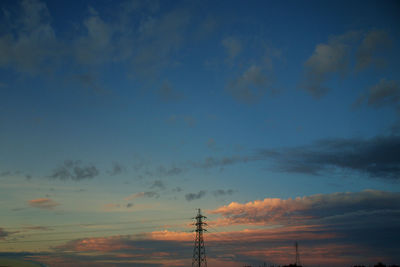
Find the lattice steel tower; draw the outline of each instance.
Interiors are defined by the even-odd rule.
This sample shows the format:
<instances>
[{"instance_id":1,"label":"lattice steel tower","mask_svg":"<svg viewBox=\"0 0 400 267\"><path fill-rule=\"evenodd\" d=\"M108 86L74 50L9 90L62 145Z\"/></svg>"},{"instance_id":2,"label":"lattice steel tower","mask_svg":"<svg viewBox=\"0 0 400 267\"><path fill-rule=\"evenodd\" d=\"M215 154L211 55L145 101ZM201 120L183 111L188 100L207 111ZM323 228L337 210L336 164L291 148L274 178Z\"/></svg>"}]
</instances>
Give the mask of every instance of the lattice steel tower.
<instances>
[{"instance_id":1,"label":"lattice steel tower","mask_svg":"<svg viewBox=\"0 0 400 267\"><path fill-rule=\"evenodd\" d=\"M202 220L206 218L206 217L201 214L201 210L199 209L198 208L198 213L196 217L192 219L196 220L194 224L196 227L196 236L194 245L192 263L192 267L207 267L205 248L203 236L204 231L206 231L203 226L208 225Z\"/></svg>"},{"instance_id":2,"label":"lattice steel tower","mask_svg":"<svg viewBox=\"0 0 400 267\"><path fill-rule=\"evenodd\" d=\"M301 266L300 260L300 256L298 248L298 242L296 241L295 243L296 257L295 265L297 266Z\"/></svg>"}]
</instances>

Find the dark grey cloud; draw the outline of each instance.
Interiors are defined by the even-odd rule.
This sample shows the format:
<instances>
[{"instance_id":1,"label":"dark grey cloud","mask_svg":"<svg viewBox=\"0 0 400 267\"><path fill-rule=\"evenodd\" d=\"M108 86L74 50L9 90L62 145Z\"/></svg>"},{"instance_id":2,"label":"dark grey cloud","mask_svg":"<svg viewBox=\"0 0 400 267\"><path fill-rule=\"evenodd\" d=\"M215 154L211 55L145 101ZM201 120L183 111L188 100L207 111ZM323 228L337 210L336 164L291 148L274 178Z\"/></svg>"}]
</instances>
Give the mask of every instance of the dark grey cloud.
<instances>
[{"instance_id":1,"label":"dark grey cloud","mask_svg":"<svg viewBox=\"0 0 400 267\"><path fill-rule=\"evenodd\" d=\"M310 58L304 63L305 73L304 80L302 84L302 88L309 92L313 97L319 97L325 94L331 88L327 88L325 84L333 75L344 75L348 70L351 57L351 51L355 42L360 39L360 33L352 31L338 36L332 36L327 43L318 44Z\"/></svg>"},{"instance_id":2,"label":"dark grey cloud","mask_svg":"<svg viewBox=\"0 0 400 267\"><path fill-rule=\"evenodd\" d=\"M75 77L79 84L84 88L93 93L97 95L103 95L110 94L111 92L103 86L99 80L99 79L98 75L91 73L80 73L82 74L77 74Z\"/></svg>"},{"instance_id":3,"label":"dark grey cloud","mask_svg":"<svg viewBox=\"0 0 400 267\"><path fill-rule=\"evenodd\" d=\"M214 151L218 150L218 147L216 142L214 138L209 138L207 141L207 146L210 150L214 150Z\"/></svg>"},{"instance_id":4,"label":"dark grey cloud","mask_svg":"<svg viewBox=\"0 0 400 267\"><path fill-rule=\"evenodd\" d=\"M134 206L134 204L132 203L127 203L126 206L126 208L130 208Z\"/></svg>"},{"instance_id":5,"label":"dark grey cloud","mask_svg":"<svg viewBox=\"0 0 400 267\"><path fill-rule=\"evenodd\" d=\"M5 9L1 10L7 15L3 17L1 22L8 26L8 32L2 32L0 36L0 63L0 67L6 68L10 67L18 71L34 75L40 72L49 72L55 63L52 59L59 58L63 51L60 44L57 40L55 32L50 23L50 15L46 5L40 1L28 0L20 1L19 12L20 16L16 17L11 16L12 13Z\"/></svg>"},{"instance_id":6,"label":"dark grey cloud","mask_svg":"<svg viewBox=\"0 0 400 267\"><path fill-rule=\"evenodd\" d=\"M371 87L367 93L363 95L356 101L355 105L358 106L365 102L370 106L375 108L379 108L387 106L393 106L399 109L400 105L400 86L397 81L391 80L381 79L377 84Z\"/></svg>"},{"instance_id":7,"label":"dark grey cloud","mask_svg":"<svg viewBox=\"0 0 400 267\"><path fill-rule=\"evenodd\" d=\"M398 181L400 177L400 139L399 135L390 135L386 136L379 136L372 138L336 138L319 140L304 146L275 149L258 149L253 153L245 155L236 155L220 157L208 157L203 160L195 161L190 161L180 164L185 167L174 165L170 168L164 167L156 172L159 175L178 175L185 171L190 171L194 169L217 169L222 170L226 167L238 164L243 164L257 162L265 162L269 169L275 171L316 175L356 174L361 176L382 179L388 181Z\"/></svg>"},{"instance_id":8,"label":"dark grey cloud","mask_svg":"<svg viewBox=\"0 0 400 267\"><path fill-rule=\"evenodd\" d=\"M145 1L140 4L128 1L122 1L112 6L113 10L106 14L102 14L92 6L87 6L87 16L83 18L64 31L56 31L52 24L52 16L44 1L34 0L24 0L19 2L13 7L1 9L4 15L0 21L4 26L0 35L0 68L11 68L16 71L35 75L40 74L46 77L49 72L55 74L57 70L66 66L73 67L77 72L108 63L124 63L127 68L127 75L149 82L157 80L158 72L168 66L173 66L177 64L172 58L186 40L187 30L190 25L193 10L183 5L175 5L166 12L157 12L154 3ZM92 74L82 74L73 80L97 93L109 92L97 78L93 80ZM14 12L13 8L19 11Z\"/></svg>"},{"instance_id":9,"label":"dark grey cloud","mask_svg":"<svg viewBox=\"0 0 400 267\"><path fill-rule=\"evenodd\" d=\"M163 181L159 180L155 180L150 187L152 189L159 189L164 190L166 187L165 183Z\"/></svg>"},{"instance_id":10,"label":"dark grey cloud","mask_svg":"<svg viewBox=\"0 0 400 267\"><path fill-rule=\"evenodd\" d=\"M219 190L216 190L212 192L214 196L218 197L221 196L226 196L231 195L235 193L235 191L231 189L225 190L221 189L217 189Z\"/></svg>"},{"instance_id":11,"label":"dark grey cloud","mask_svg":"<svg viewBox=\"0 0 400 267\"><path fill-rule=\"evenodd\" d=\"M356 31L350 31L342 35L330 36L328 43L322 43L317 45L313 53L304 64L305 75L301 87L307 91L313 96L317 98L322 96L330 90L325 84L333 77L343 77L348 74L352 67L351 62L355 60L355 70L362 70L370 66L384 67L386 61L388 48L390 47L392 42L387 31L374 29L366 32Z\"/></svg>"},{"instance_id":12,"label":"dark grey cloud","mask_svg":"<svg viewBox=\"0 0 400 267\"><path fill-rule=\"evenodd\" d=\"M188 201L196 200L201 198L205 196L206 195L206 191L202 190L197 193L189 193L185 195L185 199Z\"/></svg>"},{"instance_id":13,"label":"dark grey cloud","mask_svg":"<svg viewBox=\"0 0 400 267\"><path fill-rule=\"evenodd\" d=\"M117 162L113 162L112 165L112 169L106 172L111 175L112 175L112 176L121 174L122 173L126 170L124 166Z\"/></svg>"},{"instance_id":14,"label":"dark grey cloud","mask_svg":"<svg viewBox=\"0 0 400 267\"><path fill-rule=\"evenodd\" d=\"M277 150L271 150L265 149L259 151L257 157L273 160L275 164L275 169L282 171L319 175L330 172L335 173L337 169L348 171L352 171L372 177L393 181L398 181L400 178L400 136L395 136L380 136L369 139L352 138L348 139L331 139L321 140L307 146Z\"/></svg>"},{"instance_id":15,"label":"dark grey cloud","mask_svg":"<svg viewBox=\"0 0 400 267\"><path fill-rule=\"evenodd\" d=\"M186 170L182 167L178 167L174 165L173 166L167 167L163 166L159 166L157 169L157 174L160 176L173 176L178 175L184 172Z\"/></svg>"},{"instance_id":16,"label":"dark grey cloud","mask_svg":"<svg viewBox=\"0 0 400 267\"><path fill-rule=\"evenodd\" d=\"M241 41L237 38L230 36L231 37L227 37L222 40L221 43L225 49L226 52L228 56L228 63L232 63L235 58L239 55L242 50L242 46Z\"/></svg>"},{"instance_id":17,"label":"dark grey cloud","mask_svg":"<svg viewBox=\"0 0 400 267\"><path fill-rule=\"evenodd\" d=\"M88 164L84 165L80 160L66 160L63 165L55 169L51 175L48 177L54 179L67 180L72 179L70 180L78 181L86 179L90 179L95 177L100 174L99 173L98 169L93 165L92 164Z\"/></svg>"},{"instance_id":18,"label":"dark grey cloud","mask_svg":"<svg viewBox=\"0 0 400 267\"><path fill-rule=\"evenodd\" d=\"M2 228L0 228L0 240L3 240L9 236L9 233L7 232Z\"/></svg>"},{"instance_id":19,"label":"dark grey cloud","mask_svg":"<svg viewBox=\"0 0 400 267\"><path fill-rule=\"evenodd\" d=\"M184 95L180 92L173 88L171 84L170 83L165 81L161 87L156 91L157 95L159 96L162 101L169 102L179 101L179 100L183 99Z\"/></svg>"},{"instance_id":20,"label":"dark grey cloud","mask_svg":"<svg viewBox=\"0 0 400 267\"><path fill-rule=\"evenodd\" d=\"M212 157L208 157L203 160L204 161L195 162L191 162L191 166L197 168L210 169L208 168L222 167L239 163L246 163L250 161L254 160L254 157L243 156L239 155L235 155L233 156L228 156L220 158Z\"/></svg>"},{"instance_id":21,"label":"dark grey cloud","mask_svg":"<svg viewBox=\"0 0 400 267\"><path fill-rule=\"evenodd\" d=\"M181 192L184 190L182 188L178 186L179 187L177 187L171 190L174 192Z\"/></svg>"},{"instance_id":22,"label":"dark grey cloud","mask_svg":"<svg viewBox=\"0 0 400 267\"><path fill-rule=\"evenodd\" d=\"M269 81L266 75L265 70L260 66L256 65L252 65L243 72L243 73L234 79L230 81L226 87L226 91L237 101L249 104L253 103L257 101L266 93L269 86Z\"/></svg>"},{"instance_id":23,"label":"dark grey cloud","mask_svg":"<svg viewBox=\"0 0 400 267\"><path fill-rule=\"evenodd\" d=\"M5 171L0 173L0 177L5 177L11 175L11 172L9 171Z\"/></svg>"},{"instance_id":24,"label":"dark grey cloud","mask_svg":"<svg viewBox=\"0 0 400 267\"><path fill-rule=\"evenodd\" d=\"M368 67L372 65L378 66L382 66L385 64L385 60L382 56L382 52L386 50L391 46L392 42L387 32L382 30L378 30L374 29L366 33L361 43L356 52L356 69L360 70Z\"/></svg>"},{"instance_id":25,"label":"dark grey cloud","mask_svg":"<svg viewBox=\"0 0 400 267\"><path fill-rule=\"evenodd\" d=\"M142 197L151 198L159 198L160 195L157 192L153 191L148 191L146 192L141 192L133 194L125 198L125 200L129 201L132 200L139 198L144 198Z\"/></svg>"}]
</instances>

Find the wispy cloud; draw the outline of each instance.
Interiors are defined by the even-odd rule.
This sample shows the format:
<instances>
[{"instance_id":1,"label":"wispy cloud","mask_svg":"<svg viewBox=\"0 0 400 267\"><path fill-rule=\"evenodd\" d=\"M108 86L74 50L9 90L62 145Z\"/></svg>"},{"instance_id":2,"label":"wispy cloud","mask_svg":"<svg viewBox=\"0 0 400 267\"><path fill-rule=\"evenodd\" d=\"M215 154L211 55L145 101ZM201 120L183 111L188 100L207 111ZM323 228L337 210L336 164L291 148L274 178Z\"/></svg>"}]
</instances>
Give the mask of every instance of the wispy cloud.
<instances>
[{"instance_id":1,"label":"wispy cloud","mask_svg":"<svg viewBox=\"0 0 400 267\"><path fill-rule=\"evenodd\" d=\"M391 46L392 42L389 35L386 31L374 29L366 33L360 45L357 50L356 55L356 69L360 70L368 67L372 65L379 66L385 66L385 59L382 55L382 52L386 50Z\"/></svg>"},{"instance_id":2,"label":"wispy cloud","mask_svg":"<svg viewBox=\"0 0 400 267\"><path fill-rule=\"evenodd\" d=\"M393 181L397 181L400 176L400 136L378 136L370 139L353 138L345 139L327 139L318 141L310 145L306 146L277 150L273 150L263 149L258 152L259 157L270 160L276 164L274 168L281 171L299 173L318 175L325 173L336 173L337 170L347 170L371 177Z\"/></svg>"},{"instance_id":3,"label":"wispy cloud","mask_svg":"<svg viewBox=\"0 0 400 267\"><path fill-rule=\"evenodd\" d=\"M180 100L183 99L184 95L179 91L174 88L169 82L165 81L164 82L160 88L156 91L156 93L160 98L162 101L167 102L175 102Z\"/></svg>"},{"instance_id":4,"label":"wispy cloud","mask_svg":"<svg viewBox=\"0 0 400 267\"><path fill-rule=\"evenodd\" d=\"M263 68L257 65L252 65L247 69L239 76L229 82L226 89L234 98L240 102L246 103L248 104L253 103L260 99L266 92L268 88L269 84L268 78L264 72Z\"/></svg>"},{"instance_id":5,"label":"wispy cloud","mask_svg":"<svg viewBox=\"0 0 400 267\"><path fill-rule=\"evenodd\" d=\"M164 190L166 187L165 183L163 181L159 180L155 180L150 187L152 189L159 189Z\"/></svg>"},{"instance_id":6,"label":"wispy cloud","mask_svg":"<svg viewBox=\"0 0 400 267\"><path fill-rule=\"evenodd\" d=\"M231 195L235 193L235 191L231 189L226 190L220 189L213 191L213 195L216 197L222 196L226 196Z\"/></svg>"},{"instance_id":7,"label":"wispy cloud","mask_svg":"<svg viewBox=\"0 0 400 267\"><path fill-rule=\"evenodd\" d=\"M124 166L117 162L113 162L112 165L112 166L111 170L107 171L107 173L113 176L116 175L118 175L126 171L126 168Z\"/></svg>"},{"instance_id":8,"label":"wispy cloud","mask_svg":"<svg viewBox=\"0 0 400 267\"><path fill-rule=\"evenodd\" d=\"M338 74L344 75L348 70L350 62L351 50L355 42L359 40L360 36L359 32L352 31L338 36L332 36L328 42L319 44L316 46L315 50L309 59L304 63L305 71L305 80L302 87L315 97L319 97L325 94L329 89L325 84L333 75Z\"/></svg>"},{"instance_id":9,"label":"wispy cloud","mask_svg":"<svg viewBox=\"0 0 400 267\"><path fill-rule=\"evenodd\" d=\"M378 83L370 87L368 92L360 97L355 103L356 107L365 102L370 106L375 108L379 108L387 106L393 106L396 108L400 108L400 86L398 82L394 80L381 79Z\"/></svg>"},{"instance_id":10,"label":"wispy cloud","mask_svg":"<svg viewBox=\"0 0 400 267\"><path fill-rule=\"evenodd\" d=\"M0 228L0 240L4 240L7 236L8 238L9 233L4 230L5 229Z\"/></svg>"},{"instance_id":11,"label":"wispy cloud","mask_svg":"<svg viewBox=\"0 0 400 267\"><path fill-rule=\"evenodd\" d=\"M228 63L232 64L234 59L237 57L242 50L242 45L239 39L231 36L232 37L227 37L223 39L221 43L225 49L228 56L228 60L227 58Z\"/></svg>"},{"instance_id":12,"label":"wispy cloud","mask_svg":"<svg viewBox=\"0 0 400 267\"><path fill-rule=\"evenodd\" d=\"M158 198L159 196L160 195L156 192L152 191L149 191L145 192L141 192L133 194L125 198L126 201L128 201L136 199L145 197L148 198L154 198L152 197Z\"/></svg>"},{"instance_id":13,"label":"wispy cloud","mask_svg":"<svg viewBox=\"0 0 400 267\"><path fill-rule=\"evenodd\" d=\"M202 198L206 195L206 191L202 190L197 193L191 193L185 194L185 198L187 201L191 201L196 200Z\"/></svg>"},{"instance_id":14,"label":"wispy cloud","mask_svg":"<svg viewBox=\"0 0 400 267\"><path fill-rule=\"evenodd\" d=\"M386 61L385 52L390 46L392 42L389 36L388 32L382 30L374 29L366 32L358 31L350 31L341 35L331 36L327 43L321 43L316 46L313 53L304 64L305 74L304 79L301 86L313 96L317 98L322 96L332 89L327 86L327 82L334 77L343 77L351 71L353 67L351 63L355 61L355 69L359 71L363 70L370 66L384 67Z\"/></svg>"},{"instance_id":15,"label":"wispy cloud","mask_svg":"<svg viewBox=\"0 0 400 267\"><path fill-rule=\"evenodd\" d=\"M50 210L54 208L60 204L49 198L39 198L37 199L33 199L28 201L28 203L30 206L42 209L48 209Z\"/></svg>"},{"instance_id":16,"label":"wispy cloud","mask_svg":"<svg viewBox=\"0 0 400 267\"><path fill-rule=\"evenodd\" d=\"M3 52L0 56L0 67L11 67L18 71L34 75L41 71L49 72L54 62L52 59L58 58L62 53L61 45L57 40L54 30L50 23L50 15L46 5L39 1L30 0L20 1L20 17L16 18L11 16L5 16L6 21L3 21L3 23L10 25L9 29L15 29L15 31L6 33L0 36L0 50ZM9 12L5 10L4 12Z\"/></svg>"},{"instance_id":17,"label":"wispy cloud","mask_svg":"<svg viewBox=\"0 0 400 267\"><path fill-rule=\"evenodd\" d=\"M99 175L99 171L94 165L90 164L84 165L81 161L77 160L66 160L63 165L55 169L51 175L48 177L54 179L66 180L70 179L76 181L93 178Z\"/></svg>"}]
</instances>

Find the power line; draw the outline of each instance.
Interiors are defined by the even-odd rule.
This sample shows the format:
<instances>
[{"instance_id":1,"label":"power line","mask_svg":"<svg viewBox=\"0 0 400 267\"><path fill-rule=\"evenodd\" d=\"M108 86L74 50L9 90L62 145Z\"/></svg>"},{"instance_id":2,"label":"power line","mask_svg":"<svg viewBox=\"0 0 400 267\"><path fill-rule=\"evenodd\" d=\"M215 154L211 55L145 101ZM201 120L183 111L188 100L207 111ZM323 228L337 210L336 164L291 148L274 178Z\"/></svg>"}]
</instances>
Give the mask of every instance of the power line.
<instances>
[{"instance_id":1,"label":"power line","mask_svg":"<svg viewBox=\"0 0 400 267\"><path fill-rule=\"evenodd\" d=\"M162 221L174 221L185 220L189 220L192 218L169 218L165 219L161 219L141 220L128 221L120 222L106 222L88 223L84 223L66 224L46 225L40 225L40 227L47 228L67 227L76 226L97 226L110 224L113 225L119 225L135 223L144 223ZM30 227L35 227L35 226L21 226L17 227L16 226L12 227L1 227L4 229L10 230L25 229L29 229L29 228ZM36 229L31 229L29 230L34 230Z\"/></svg>"}]
</instances>

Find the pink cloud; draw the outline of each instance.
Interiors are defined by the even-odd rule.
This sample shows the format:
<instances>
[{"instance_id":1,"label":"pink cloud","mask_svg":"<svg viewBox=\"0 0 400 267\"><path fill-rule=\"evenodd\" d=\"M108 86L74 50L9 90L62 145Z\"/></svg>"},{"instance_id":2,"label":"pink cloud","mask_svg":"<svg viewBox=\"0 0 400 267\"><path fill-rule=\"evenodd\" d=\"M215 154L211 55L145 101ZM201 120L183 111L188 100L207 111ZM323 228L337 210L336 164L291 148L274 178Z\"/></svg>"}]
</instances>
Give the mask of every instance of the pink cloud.
<instances>
[{"instance_id":1,"label":"pink cloud","mask_svg":"<svg viewBox=\"0 0 400 267\"><path fill-rule=\"evenodd\" d=\"M49 198L39 198L37 199L29 200L28 203L30 206L43 209L52 209L60 204L56 202Z\"/></svg>"},{"instance_id":2,"label":"pink cloud","mask_svg":"<svg viewBox=\"0 0 400 267\"><path fill-rule=\"evenodd\" d=\"M365 190L365 191L353 193L343 193L319 194L301 197L284 199L276 198L266 198L263 200L257 200L245 203L232 202L228 205L223 206L211 211L211 213L223 215L222 218L213 223L217 225L246 224L275 225L276 224L300 224L313 219L318 219L347 214L353 214L361 211L369 213L385 210L393 210L400 209L400 193L388 192L373 190Z\"/></svg>"}]
</instances>

